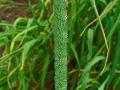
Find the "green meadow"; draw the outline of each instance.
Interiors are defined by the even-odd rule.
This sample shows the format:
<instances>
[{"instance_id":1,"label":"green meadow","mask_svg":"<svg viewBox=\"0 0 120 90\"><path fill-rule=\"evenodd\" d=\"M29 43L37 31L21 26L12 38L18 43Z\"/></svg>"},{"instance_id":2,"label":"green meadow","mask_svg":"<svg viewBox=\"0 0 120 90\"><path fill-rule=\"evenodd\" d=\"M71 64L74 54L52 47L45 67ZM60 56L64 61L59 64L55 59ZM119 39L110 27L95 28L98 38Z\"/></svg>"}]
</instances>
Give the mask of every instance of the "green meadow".
<instances>
[{"instance_id":1,"label":"green meadow","mask_svg":"<svg viewBox=\"0 0 120 90\"><path fill-rule=\"evenodd\" d=\"M120 0L0 0L0 90L120 90Z\"/></svg>"}]
</instances>

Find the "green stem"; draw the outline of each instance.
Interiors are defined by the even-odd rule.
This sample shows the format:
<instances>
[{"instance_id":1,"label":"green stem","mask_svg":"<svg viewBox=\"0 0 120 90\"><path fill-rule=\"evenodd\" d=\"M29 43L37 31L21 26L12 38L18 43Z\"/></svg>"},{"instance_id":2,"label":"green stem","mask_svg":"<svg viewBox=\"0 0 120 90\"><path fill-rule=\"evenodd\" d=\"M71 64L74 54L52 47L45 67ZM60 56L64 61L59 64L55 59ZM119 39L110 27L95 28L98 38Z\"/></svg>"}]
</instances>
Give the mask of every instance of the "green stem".
<instances>
[{"instance_id":1,"label":"green stem","mask_svg":"<svg viewBox=\"0 0 120 90\"><path fill-rule=\"evenodd\" d=\"M54 13L55 21L54 32L55 48L55 90L67 90L67 34L66 25L67 21L66 14L67 16L66 11L66 0L54 0Z\"/></svg>"}]
</instances>

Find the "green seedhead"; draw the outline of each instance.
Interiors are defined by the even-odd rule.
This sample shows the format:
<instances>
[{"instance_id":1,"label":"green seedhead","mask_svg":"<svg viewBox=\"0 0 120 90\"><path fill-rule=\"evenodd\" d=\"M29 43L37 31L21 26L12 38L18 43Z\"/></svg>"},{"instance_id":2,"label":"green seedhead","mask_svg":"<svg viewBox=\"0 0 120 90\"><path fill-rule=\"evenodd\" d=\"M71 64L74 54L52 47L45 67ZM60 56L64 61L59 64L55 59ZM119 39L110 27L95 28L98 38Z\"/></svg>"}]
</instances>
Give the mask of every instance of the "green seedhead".
<instances>
[{"instance_id":1,"label":"green seedhead","mask_svg":"<svg viewBox=\"0 0 120 90\"><path fill-rule=\"evenodd\" d=\"M66 22L67 24L66 11L66 0L54 0L54 16L55 20L54 24L55 22L54 28L54 32L55 48L55 89L58 90L67 90L67 35L66 24L67 26Z\"/></svg>"}]
</instances>

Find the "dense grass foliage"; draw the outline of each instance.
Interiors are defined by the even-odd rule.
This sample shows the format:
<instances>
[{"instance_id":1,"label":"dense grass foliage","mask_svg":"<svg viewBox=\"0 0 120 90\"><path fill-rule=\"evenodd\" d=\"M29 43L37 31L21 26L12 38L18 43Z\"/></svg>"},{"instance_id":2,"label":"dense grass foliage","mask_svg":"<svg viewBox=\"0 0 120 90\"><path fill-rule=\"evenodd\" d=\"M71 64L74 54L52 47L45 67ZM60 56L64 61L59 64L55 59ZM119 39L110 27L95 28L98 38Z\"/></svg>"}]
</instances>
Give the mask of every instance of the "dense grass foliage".
<instances>
[{"instance_id":1,"label":"dense grass foliage","mask_svg":"<svg viewBox=\"0 0 120 90\"><path fill-rule=\"evenodd\" d=\"M12 23L4 18L0 20L0 90L55 90L53 89L60 90L67 90L65 89L72 90L120 90L120 32L119 28L120 24L120 0L65 0L54 0L55 2L52 0L38 0L38 3L32 3L28 0L28 3L24 4L26 8L30 10L31 14L30 17L26 16L25 18L20 16L15 20ZM13 8L19 8L20 3L15 0L0 0L0 8L4 9L6 12L11 10L12 13ZM0 18L2 14L0 11ZM55 80L53 79L55 75Z\"/></svg>"}]
</instances>

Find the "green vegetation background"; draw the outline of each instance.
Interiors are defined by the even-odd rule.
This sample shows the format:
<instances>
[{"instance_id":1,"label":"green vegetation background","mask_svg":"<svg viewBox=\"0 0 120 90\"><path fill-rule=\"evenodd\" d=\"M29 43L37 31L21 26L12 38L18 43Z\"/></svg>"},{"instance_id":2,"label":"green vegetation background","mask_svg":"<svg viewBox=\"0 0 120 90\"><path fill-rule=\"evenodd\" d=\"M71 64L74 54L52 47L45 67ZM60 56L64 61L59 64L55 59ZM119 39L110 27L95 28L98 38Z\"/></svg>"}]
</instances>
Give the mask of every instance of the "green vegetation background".
<instances>
[{"instance_id":1,"label":"green vegetation background","mask_svg":"<svg viewBox=\"0 0 120 90\"><path fill-rule=\"evenodd\" d=\"M10 90L8 89L15 90L54 90L54 46L53 31L55 20L54 21L53 4L53 0L39 0L35 2L30 2L30 0L26 1L8 0L0 0L0 57L0 90ZM120 90L120 32L119 28L120 24L120 0L67 0L67 9L66 7L67 15L66 14L67 21L67 25L68 38L67 42L68 48L67 50L68 54L68 90Z\"/></svg>"}]
</instances>

